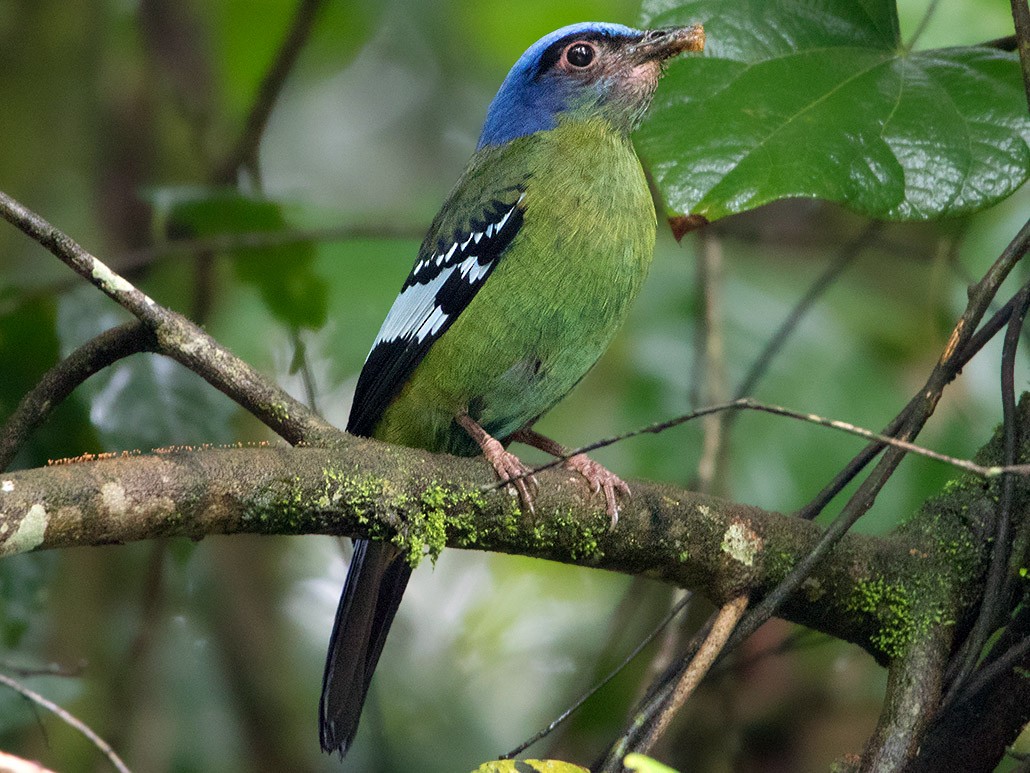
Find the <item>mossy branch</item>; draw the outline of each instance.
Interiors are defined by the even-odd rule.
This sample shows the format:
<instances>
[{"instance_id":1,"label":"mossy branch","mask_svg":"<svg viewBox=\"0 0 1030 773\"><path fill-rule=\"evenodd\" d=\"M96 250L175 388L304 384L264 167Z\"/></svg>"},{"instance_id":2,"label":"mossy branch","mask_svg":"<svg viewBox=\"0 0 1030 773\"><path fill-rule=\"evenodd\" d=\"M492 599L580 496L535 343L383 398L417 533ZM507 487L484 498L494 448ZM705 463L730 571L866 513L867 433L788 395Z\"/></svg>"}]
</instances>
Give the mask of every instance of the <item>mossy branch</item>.
<instances>
[{"instance_id":1,"label":"mossy branch","mask_svg":"<svg viewBox=\"0 0 1030 773\"><path fill-rule=\"evenodd\" d=\"M494 476L483 460L455 458L349 437L334 448L247 447L216 449L175 449L152 454L73 462L0 476L0 554L178 536L198 539L214 533L327 534L392 539L411 549L413 557L438 554L445 546L524 555L648 577L695 590L719 604L744 593L760 599L810 550L822 533L819 526L803 520L659 484L638 482L614 532L609 529L603 503L574 474L556 470L542 474L536 515L520 513L517 500L504 490L489 491ZM861 645L883 662L899 658L932 627L960 625L968 615L985 560L983 535L994 510L997 482L961 478L903 529L885 539L849 534L782 608L785 618ZM1021 481L1014 514L1025 519L1028 499ZM989 458L998 444L993 440L980 457Z\"/></svg>"}]
</instances>

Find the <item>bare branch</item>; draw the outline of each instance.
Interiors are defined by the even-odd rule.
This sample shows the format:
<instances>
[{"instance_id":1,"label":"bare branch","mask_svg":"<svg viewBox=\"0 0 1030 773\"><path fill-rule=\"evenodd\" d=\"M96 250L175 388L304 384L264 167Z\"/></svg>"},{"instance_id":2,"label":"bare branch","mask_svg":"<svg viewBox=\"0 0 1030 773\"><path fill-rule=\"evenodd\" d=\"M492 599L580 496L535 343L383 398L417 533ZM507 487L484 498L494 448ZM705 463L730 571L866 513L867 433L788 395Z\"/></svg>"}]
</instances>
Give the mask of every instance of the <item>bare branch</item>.
<instances>
[{"instance_id":1,"label":"bare branch","mask_svg":"<svg viewBox=\"0 0 1030 773\"><path fill-rule=\"evenodd\" d=\"M158 304L44 219L4 193L0 191L0 215L35 240L147 325L156 337L158 350L195 372L247 410L289 442L335 442L343 435L305 406L271 383L253 368L235 356L188 319Z\"/></svg>"},{"instance_id":2,"label":"bare branch","mask_svg":"<svg viewBox=\"0 0 1030 773\"><path fill-rule=\"evenodd\" d=\"M0 683L17 692L37 705L49 711L80 732L105 755L115 769L122 773L132 773L129 769L109 745L87 725L66 710L8 676L0 672Z\"/></svg>"},{"instance_id":3,"label":"bare branch","mask_svg":"<svg viewBox=\"0 0 1030 773\"><path fill-rule=\"evenodd\" d=\"M235 146L222 164L215 176L218 181L227 183L233 182L239 169L248 166L253 172L257 171L256 157L259 144L269 117L283 87L310 34L323 0L300 0L291 26L259 88L257 95L245 122L244 129Z\"/></svg>"},{"instance_id":4,"label":"bare branch","mask_svg":"<svg viewBox=\"0 0 1030 773\"><path fill-rule=\"evenodd\" d=\"M31 433L43 423L52 411L66 399L77 387L91 376L119 360L140 352L155 350L157 343L151 331L138 321L105 331L81 346L47 372L36 386L26 395L0 428L0 470L6 469Z\"/></svg>"},{"instance_id":5,"label":"bare branch","mask_svg":"<svg viewBox=\"0 0 1030 773\"><path fill-rule=\"evenodd\" d=\"M643 739L635 745L634 751L647 754L667 729L672 719L700 683L724 648L734 628L743 615L747 607L748 599L747 595L741 595L721 607L716 614L709 632L698 650L682 673L658 717Z\"/></svg>"},{"instance_id":6,"label":"bare branch","mask_svg":"<svg viewBox=\"0 0 1030 773\"><path fill-rule=\"evenodd\" d=\"M494 477L491 468L480 459L460 459L356 438L352 444L334 451L316 448L240 448L124 457L9 473L0 477L0 554L75 546L121 543L163 536L200 537L227 533L326 534L393 539L417 555L447 546L533 556L652 578L695 590L721 604L748 590L761 597L818 542L820 530L815 524L667 486L640 482L622 513L618 530L611 532L602 502L577 475L558 470L543 477L534 520L523 516L508 492L481 493L481 486ZM927 551L912 552L912 543L854 536L842 548L850 558L821 568L813 577L820 591L796 594L784 608L783 616L871 648L880 623L847 610L859 567L891 576L927 571Z\"/></svg>"},{"instance_id":7,"label":"bare branch","mask_svg":"<svg viewBox=\"0 0 1030 773\"><path fill-rule=\"evenodd\" d=\"M1012 15L1016 32L1016 48L1019 54L1025 91L1027 97L1028 107L1030 107L1030 6L1026 0L1011 0Z\"/></svg>"}]
</instances>

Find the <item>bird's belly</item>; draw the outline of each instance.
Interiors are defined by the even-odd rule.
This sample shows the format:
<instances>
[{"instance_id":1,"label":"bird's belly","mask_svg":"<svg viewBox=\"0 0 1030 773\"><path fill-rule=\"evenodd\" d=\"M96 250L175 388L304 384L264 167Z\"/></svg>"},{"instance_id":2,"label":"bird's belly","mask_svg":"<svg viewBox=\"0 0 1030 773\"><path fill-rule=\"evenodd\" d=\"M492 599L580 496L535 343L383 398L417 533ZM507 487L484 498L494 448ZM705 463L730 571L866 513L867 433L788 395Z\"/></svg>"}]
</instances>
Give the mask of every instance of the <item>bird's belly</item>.
<instances>
[{"instance_id":1,"label":"bird's belly","mask_svg":"<svg viewBox=\"0 0 1030 773\"><path fill-rule=\"evenodd\" d=\"M493 436L501 440L547 411L575 386L602 354L621 320L605 319L603 325L593 318L597 310L582 308L564 308L557 312L537 308L504 322L505 314L481 320L471 305L444 335L436 341L401 392L385 412L375 435L385 441L462 455L475 455L481 450L454 421L455 414L465 411ZM611 308L598 310L610 317Z\"/></svg>"}]
</instances>

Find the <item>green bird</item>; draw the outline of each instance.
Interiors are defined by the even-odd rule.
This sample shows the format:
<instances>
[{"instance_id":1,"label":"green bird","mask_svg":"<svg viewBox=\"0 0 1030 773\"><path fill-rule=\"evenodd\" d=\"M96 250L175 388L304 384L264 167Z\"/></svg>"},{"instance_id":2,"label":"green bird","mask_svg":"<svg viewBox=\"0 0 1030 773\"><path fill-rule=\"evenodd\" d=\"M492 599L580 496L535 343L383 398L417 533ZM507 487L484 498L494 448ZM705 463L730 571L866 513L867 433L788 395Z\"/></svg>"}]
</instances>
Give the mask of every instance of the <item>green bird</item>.
<instances>
[{"instance_id":1,"label":"green bird","mask_svg":"<svg viewBox=\"0 0 1030 773\"><path fill-rule=\"evenodd\" d=\"M483 453L503 482L511 481L526 508L532 510L535 484L526 466L505 447L516 439L556 456L566 456L565 448L532 430L533 423L575 387L608 346L641 288L653 256L657 214L630 135L649 104L666 60L684 51L701 51L705 36L700 26L643 31L607 23L581 23L557 30L533 44L514 65L491 103L477 149L429 230L414 265L381 328L360 375L347 428L353 434L411 447L466 456ZM330 638L320 706L320 737L323 750L345 754L354 739L367 690L411 572L405 553L391 544L358 539ZM613 527L618 515L618 495L630 495L626 483L597 463L580 454L566 460L604 500Z\"/></svg>"}]
</instances>

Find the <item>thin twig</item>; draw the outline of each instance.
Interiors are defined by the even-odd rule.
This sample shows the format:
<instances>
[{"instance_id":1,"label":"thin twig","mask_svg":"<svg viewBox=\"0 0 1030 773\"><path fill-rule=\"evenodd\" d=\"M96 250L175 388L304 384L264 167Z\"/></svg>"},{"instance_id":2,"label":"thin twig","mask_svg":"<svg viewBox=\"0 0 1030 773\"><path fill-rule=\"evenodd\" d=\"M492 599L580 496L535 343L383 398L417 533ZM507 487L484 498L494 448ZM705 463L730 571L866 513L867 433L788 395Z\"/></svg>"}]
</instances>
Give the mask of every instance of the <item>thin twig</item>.
<instances>
[{"instance_id":1,"label":"thin twig","mask_svg":"<svg viewBox=\"0 0 1030 773\"><path fill-rule=\"evenodd\" d=\"M590 768L598 773L622 773L623 769L622 761L626 754L632 751L639 740L646 732L656 713L664 703L665 697L680 675L698 651L711 632L718 611L710 615L689 641L680 659L667 667L663 673L653 681L644 695L632 711L627 726L618 738Z\"/></svg>"},{"instance_id":2,"label":"thin twig","mask_svg":"<svg viewBox=\"0 0 1030 773\"><path fill-rule=\"evenodd\" d=\"M82 675L85 667L85 660L75 666L67 666L56 663L50 663L44 666L36 667L24 667L5 660L0 662L0 670L15 674L23 678L41 676L77 677Z\"/></svg>"},{"instance_id":3,"label":"thin twig","mask_svg":"<svg viewBox=\"0 0 1030 773\"><path fill-rule=\"evenodd\" d=\"M44 219L4 193L0 191L0 215L48 250L143 322L154 331L160 352L174 359L195 372L236 402L289 442L328 442L338 439L342 434L305 406L271 383L251 366L236 357L188 319L158 304Z\"/></svg>"},{"instance_id":4,"label":"thin twig","mask_svg":"<svg viewBox=\"0 0 1030 773\"><path fill-rule=\"evenodd\" d=\"M505 486L512 481L538 474L561 464L573 455L591 452L643 434L657 434L701 417L728 411L747 410L779 415L833 429L872 441L881 446L889 446L905 453L910 453L944 463L985 478L992 478L1007 474L1030 475L1030 464L999 465L985 466L970 460L950 456L886 434L876 432L850 423L755 400L751 398L743 398L706 407L679 416L581 446L506 481L483 486L483 491L491 491Z\"/></svg>"},{"instance_id":5,"label":"thin twig","mask_svg":"<svg viewBox=\"0 0 1030 773\"><path fill-rule=\"evenodd\" d=\"M939 4L940 0L930 0L930 1L915 30L906 43L904 47L906 51L911 51L928 26L934 15Z\"/></svg>"},{"instance_id":6,"label":"thin twig","mask_svg":"<svg viewBox=\"0 0 1030 773\"><path fill-rule=\"evenodd\" d=\"M764 660L788 654L792 652L824 645L832 640L829 636L807 628L796 628L779 642L752 653L746 657L734 662L721 658L716 663L705 678L706 682L718 680L732 673L737 670L744 671L759 664Z\"/></svg>"},{"instance_id":7,"label":"thin twig","mask_svg":"<svg viewBox=\"0 0 1030 773\"><path fill-rule=\"evenodd\" d=\"M734 628L741 618L747 608L748 598L745 594L732 600L720 608L714 621L711 630L699 649L681 675L668 699L664 703L663 709L644 737L634 745L634 750L645 754L649 752L667 729L671 720L694 691L724 648Z\"/></svg>"},{"instance_id":8,"label":"thin twig","mask_svg":"<svg viewBox=\"0 0 1030 773\"><path fill-rule=\"evenodd\" d=\"M290 28L259 88L238 141L216 173L216 180L223 183L233 182L239 170L245 166L257 176L256 155L265 127L285 83L309 36L318 12L324 0L302 0L299 4Z\"/></svg>"},{"instance_id":9,"label":"thin twig","mask_svg":"<svg viewBox=\"0 0 1030 773\"><path fill-rule=\"evenodd\" d=\"M973 669L990 634L997 625L1005 590L1009 563L1011 512L1015 489L1015 477L1006 474L1002 480L1002 487L993 548L984 590L983 599L976 621L960 653L958 670L951 682L945 702L958 691ZM1030 299L1030 285L1025 285L1018 294L1019 303L1007 327L1002 353L1001 384L1004 441L1003 458L1006 465L1013 465L1016 457L1016 406L1014 380L1015 357Z\"/></svg>"},{"instance_id":10,"label":"thin twig","mask_svg":"<svg viewBox=\"0 0 1030 773\"><path fill-rule=\"evenodd\" d=\"M829 502L849 484L884 447L882 443L872 442L858 454L808 503L795 514L799 517L810 520L818 516ZM991 319L984 323L964 346L960 355L956 358L955 367L960 370L1007 324L1019 298L1014 296L993 315ZM907 422L909 413L916 408L920 398L916 396L879 434L894 438L900 428Z\"/></svg>"},{"instance_id":11,"label":"thin twig","mask_svg":"<svg viewBox=\"0 0 1030 773\"><path fill-rule=\"evenodd\" d=\"M754 361L738 387L734 396L740 398L751 394L775 357L816 302L879 234L882 230L883 224L877 220L867 224L865 229L842 247L835 258L811 285L764 347L758 358Z\"/></svg>"},{"instance_id":12,"label":"thin twig","mask_svg":"<svg viewBox=\"0 0 1030 773\"><path fill-rule=\"evenodd\" d=\"M1021 64L1022 74L1028 104L1030 108L1030 4L1025 0L1011 0L1012 13L1016 34L1016 42Z\"/></svg>"},{"instance_id":13,"label":"thin twig","mask_svg":"<svg viewBox=\"0 0 1030 773\"><path fill-rule=\"evenodd\" d=\"M984 670L991 666L1025 640L1030 640L1030 605L1024 604L1010 619L1001 633L993 643L984 660L977 665L977 670L972 677L967 679L956 689L950 690L942 703L942 715L946 712L953 711L975 695L987 683L978 683Z\"/></svg>"},{"instance_id":14,"label":"thin twig","mask_svg":"<svg viewBox=\"0 0 1030 773\"><path fill-rule=\"evenodd\" d=\"M965 701L972 697L1006 672L1014 668L1022 661L1030 655L1030 636L1026 636L1002 655L988 665L979 670L962 691L961 695L956 697L957 702Z\"/></svg>"},{"instance_id":15,"label":"thin twig","mask_svg":"<svg viewBox=\"0 0 1030 773\"><path fill-rule=\"evenodd\" d=\"M666 615L644 639L614 668L610 672L576 700L548 725L504 755L499 759L511 759L547 736L563 723L588 700L604 687L628 666L656 637L691 601L693 594L687 592L670 610Z\"/></svg>"},{"instance_id":16,"label":"thin twig","mask_svg":"<svg viewBox=\"0 0 1030 773\"><path fill-rule=\"evenodd\" d=\"M129 769L109 745L87 725L66 710L8 676L0 672L0 683L17 692L35 704L49 711L66 723L80 732L104 754L119 773L132 773Z\"/></svg>"},{"instance_id":17,"label":"thin twig","mask_svg":"<svg viewBox=\"0 0 1030 773\"><path fill-rule=\"evenodd\" d=\"M151 330L137 320L106 331L81 346L51 368L22 399L17 407L0 427L0 470L6 469L33 431L41 425L55 408L59 405L81 384L91 376L119 360L137 353L156 350L157 342Z\"/></svg>"}]
</instances>

